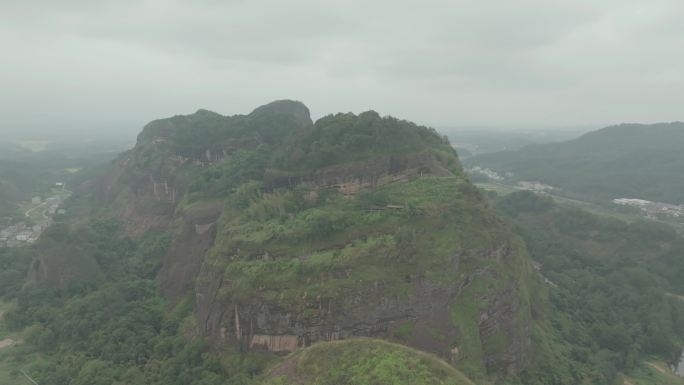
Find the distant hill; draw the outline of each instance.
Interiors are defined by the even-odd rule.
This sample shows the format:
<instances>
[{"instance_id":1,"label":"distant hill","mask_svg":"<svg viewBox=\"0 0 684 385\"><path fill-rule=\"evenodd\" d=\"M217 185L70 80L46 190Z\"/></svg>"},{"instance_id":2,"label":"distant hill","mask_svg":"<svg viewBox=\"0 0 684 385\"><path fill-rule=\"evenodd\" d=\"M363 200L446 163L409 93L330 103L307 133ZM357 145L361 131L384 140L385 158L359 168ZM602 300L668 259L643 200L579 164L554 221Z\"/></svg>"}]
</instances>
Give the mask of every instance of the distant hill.
<instances>
[{"instance_id":1,"label":"distant hill","mask_svg":"<svg viewBox=\"0 0 684 385\"><path fill-rule=\"evenodd\" d=\"M445 133L458 152L459 157L463 158L475 155L505 151L513 151L518 150L528 145L560 142L573 139L592 129L579 127L573 128L562 127L554 128L520 130L510 129L481 127L479 128L446 128L440 131Z\"/></svg>"},{"instance_id":2,"label":"distant hill","mask_svg":"<svg viewBox=\"0 0 684 385\"><path fill-rule=\"evenodd\" d=\"M477 166L489 168L500 173L512 173L511 179L515 181L534 180L561 188L570 194L577 194L603 201L619 197L632 197L678 204L684 203L684 179L681 174L684 167L684 122L650 124L625 124L609 127L586 134L574 140L558 143L527 146L517 151L508 151L471 157L464 161L467 167Z\"/></svg>"}]
</instances>

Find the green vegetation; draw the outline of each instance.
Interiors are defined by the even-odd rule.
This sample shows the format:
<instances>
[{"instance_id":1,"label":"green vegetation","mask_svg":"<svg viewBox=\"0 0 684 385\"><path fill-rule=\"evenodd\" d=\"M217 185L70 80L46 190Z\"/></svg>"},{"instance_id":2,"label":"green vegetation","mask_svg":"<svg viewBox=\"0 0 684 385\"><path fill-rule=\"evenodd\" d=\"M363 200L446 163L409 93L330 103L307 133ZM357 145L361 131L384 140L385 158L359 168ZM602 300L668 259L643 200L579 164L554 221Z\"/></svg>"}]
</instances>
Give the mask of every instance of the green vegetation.
<instances>
[{"instance_id":1,"label":"green vegetation","mask_svg":"<svg viewBox=\"0 0 684 385\"><path fill-rule=\"evenodd\" d=\"M603 202L622 197L637 198L676 204L684 204L684 181L681 177L681 170L684 165L684 123L679 123L649 125L626 124L607 128L586 134L579 138L567 142L528 146L516 151L508 151L471 157L464 161L465 165L487 167L501 173L513 172L513 180L537 180L563 189L565 194L579 196L586 200L595 200Z\"/></svg>"},{"instance_id":2,"label":"green vegetation","mask_svg":"<svg viewBox=\"0 0 684 385\"><path fill-rule=\"evenodd\" d=\"M26 275L33 255L28 251L24 249L10 249L0 247L0 301L8 300L17 296L26 279Z\"/></svg>"},{"instance_id":3,"label":"green vegetation","mask_svg":"<svg viewBox=\"0 0 684 385\"><path fill-rule=\"evenodd\" d=\"M401 385L472 385L473 383L450 365L436 357L404 346L380 340L357 339L351 340L317 344L294 354L273 370L269 378L263 381L263 385L287 385L291 384L312 385L382 385L386 384Z\"/></svg>"},{"instance_id":4,"label":"green vegetation","mask_svg":"<svg viewBox=\"0 0 684 385\"><path fill-rule=\"evenodd\" d=\"M340 114L327 116L314 123L303 124L300 120L280 122L281 114L271 115L262 112L257 120L261 125L248 131L243 126L251 127L255 124L253 114L243 117L220 118L216 124L222 128L211 135L219 135L212 144L221 143L229 148L240 148L229 153L222 163L209 165L200 178L193 178L189 191L195 195L190 198L195 200L213 196L223 196L236 191L239 186L249 181L260 181L266 187L291 187L314 178L313 172L332 165L353 165L337 172L354 172L353 163L367 161L380 162L387 159L391 167L399 169L404 158L408 156L430 155L436 164L456 174L461 172L457 157L445 138L441 137L432 129L390 117L380 117L374 110L357 115L351 114ZM193 126L194 119L186 122L178 130L200 136L204 126ZM171 152L184 154L189 151L175 141ZM145 137L151 137L155 130L146 129ZM197 150L192 150L189 156L197 156ZM152 152L144 156L148 160L153 157Z\"/></svg>"},{"instance_id":5,"label":"green vegetation","mask_svg":"<svg viewBox=\"0 0 684 385\"><path fill-rule=\"evenodd\" d=\"M472 186L464 179L456 155L445 140L430 129L374 113L330 115L313 124L299 105L287 102L261 108L247 116L225 118L207 111L150 124L139 138L139 145L125 156L133 157L121 188L130 198L138 180L150 181L147 169L186 180L189 194L182 198L177 210L188 212L206 202L224 202L213 251L205 259L203 269L218 268L226 279L216 301L232 298L276 303L297 312L305 319L316 315L304 300L310 291L323 300L339 301L341 306L350 306L354 298L380 282L386 288L368 301L382 301L382 294L404 297L415 290L410 278L414 273L441 285L454 285L459 277L449 273L454 253L476 247L486 251L508 236ZM51 226L36 245L0 260L7 268L2 295L16 303L6 314L5 324L25 342L0 356L2 365L26 369L41 385L64 384L238 384L248 383L275 359L272 354L241 352L238 346L227 344L216 350L200 339L192 292L173 305L160 295L155 279L170 238L168 233L149 231L134 240L123 235L120 222L108 219L110 206L86 215L69 217L69 223ZM363 188L353 197L317 181L316 171L328 166L338 178L354 172L359 165L370 168L370 177L405 171L407 161L415 168L402 182ZM442 364L432 375L433 364L422 356L415 358L398 350L375 361L382 370L368 373L367 381L383 381L391 369L404 370L398 374L417 381L456 371ZM134 204L164 209L156 198L145 196ZM433 339L445 338L436 327L428 330ZM479 266L474 260L464 265L464 273ZM170 166L169 157L192 160ZM76 204L93 205L87 193ZM367 354L381 353L385 346L377 344ZM421 176L436 170L449 177ZM482 221L497 224L493 230L483 228ZM194 162L203 162L200 174ZM462 333L458 339L472 338ZM484 366L477 368L484 377Z\"/></svg>"},{"instance_id":6,"label":"green vegetation","mask_svg":"<svg viewBox=\"0 0 684 385\"><path fill-rule=\"evenodd\" d=\"M54 229L32 250L27 248L24 253L37 253L59 233L62 242L78 242L82 258L95 258L105 276L98 280L72 281L63 287L47 286L50 280L36 282L21 290L23 282L16 279L3 282L3 295L7 298L15 298L16 304L5 311L3 325L15 334L20 335L26 342L0 353L0 370L5 370L2 376L17 377L16 368L23 368L42 385L131 384L193 384L197 385L224 384L224 379L230 376L235 384L245 383L258 369L262 360L227 352L222 359L207 352L206 344L200 339L186 337L195 333L191 318L192 304L189 299L184 299L169 310L167 301L159 294L154 279L169 239L164 233L148 233L137 241L122 236L117 222L91 222L88 227L71 229ZM16 273L25 277L28 266L21 257L14 267ZM9 255L18 249L4 251Z\"/></svg>"},{"instance_id":7,"label":"green vegetation","mask_svg":"<svg viewBox=\"0 0 684 385\"><path fill-rule=\"evenodd\" d=\"M445 158L451 158L447 163L456 168L457 162L448 144L448 140L438 135L434 130L390 117L381 118L375 111L368 111L357 116L351 113L331 115L319 119L306 135L293 138L276 154L275 161L281 168L290 170L317 169L331 165L369 159L375 159L391 155L402 155L418 153L425 151L442 151Z\"/></svg>"},{"instance_id":8,"label":"green vegetation","mask_svg":"<svg viewBox=\"0 0 684 385\"><path fill-rule=\"evenodd\" d=\"M0 382L18 382L18 369L25 369L42 385L94 385L342 384L455 384L488 383L537 385L613 384L625 378L635 384L669 383L646 361L669 362L677 359L684 339L684 260L684 238L663 224L637 221L628 223L558 206L553 200L519 191L496 200L496 207L525 239L519 240L464 175L450 143L430 129L374 113L328 115L314 123L302 103L283 101L260 107L248 115L225 117L208 111L152 122L139 137L137 147L121 156L98 187L71 198L65 222L50 227L37 244L25 249L0 250L0 295L5 313L0 336L15 336L24 343L0 352ZM316 344L284 358L250 347L249 335L288 344L384 333L388 337L441 354L444 359L385 341L359 339ZM163 298L163 260L173 258L177 269L200 271L181 285L191 290ZM173 247L186 237L206 239L208 253ZM110 219L120 210L131 224ZM536 275L526 247L541 272ZM73 180L86 177L79 171Z\"/></svg>"},{"instance_id":9,"label":"green vegetation","mask_svg":"<svg viewBox=\"0 0 684 385\"><path fill-rule=\"evenodd\" d=\"M359 289L359 283L369 284L381 280L396 290L407 290L411 286L405 279L407 274L430 271L438 277L441 270L434 267L448 263L444 251L461 249L477 240L478 234L467 231L469 222L478 216L477 208L468 209L465 198L459 199L457 192L463 180L455 178L422 178L402 184L393 184L361 194L353 200L334 191L323 191L319 193L305 187L264 193L253 184L246 185L228 199L229 205L225 210L213 257L216 264L225 264L226 281L231 283L230 295L253 299L261 293L268 296L277 294L276 300L282 305L301 297L307 291L316 293L323 298L343 299ZM449 216L440 214L451 211L461 213L459 223L451 222ZM222 254L239 250L238 254L227 260ZM332 278L336 271L347 271L344 277ZM382 209L368 210L383 201ZM386 209L387 204L395 205L398 209ZM297 257L306 254L306 260ZM450 281L455 277L442 277ZM315 199L304 198L316 195Z\"/></svg>"},{"instance_id":10,"label":"green vegetation","mask_svg":"<svg viewBox=\"0 0 684 385\"><path fill-rule=\"evenodd\" d=\"M625 376L624 383L628 385L684 385L684 379L672 373L664 362L656 361L645 361L632 370Z\"/></svg>"},{"instance_id":11,"label":"green vegetation","mask_svg":"<svg viewBox=\"0 0 684 385\"><path fill-rule=\"evenodd\" d=\"M681 293L684 288L680 279L684 266L684 241L672 228L658 223L646 222L627 223L615 219L596 216L583 211L555 206L549 199L524 190L501 198L497 206L511 218L524 238L531 255L539 265L550 287L549 294L551 309L548 313L549 322L540 332L556 345L549 347L548 355L555 356L556 364L539 371L532 370L525 378L529 384L558 383L576 384L586 380L592 383L610 383L622 372L638 371L642 361L654 356L672 362L678 359L684 339L684 302L666 293Z\"/></svg>"}]
</instances>

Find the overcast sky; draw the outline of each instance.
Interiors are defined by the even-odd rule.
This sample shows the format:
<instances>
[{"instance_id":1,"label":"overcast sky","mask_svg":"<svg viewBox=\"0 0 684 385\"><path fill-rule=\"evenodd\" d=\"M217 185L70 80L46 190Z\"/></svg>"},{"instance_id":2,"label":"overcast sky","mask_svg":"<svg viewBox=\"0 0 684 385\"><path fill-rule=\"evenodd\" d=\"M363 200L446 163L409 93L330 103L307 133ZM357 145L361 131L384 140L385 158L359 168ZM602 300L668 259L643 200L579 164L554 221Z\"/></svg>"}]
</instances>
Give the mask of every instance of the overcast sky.
<instances>
[{"instance_id":1,"label":"overcast sky","mask_svg":"<svg viewBox=\"0 0 684 385\"><path fill-rule=\"evenodd\" d=\"M368 109L438 127L470 125L536 127L684 120L684 0L374 0L335 1L313 0L193 0L109 1L85 0L0 0L0 130L117 130L136 133L148 120L207 108L224 114L246 113L271 100L287 98L304 101L316 117L339 111L361 112Z\"/></svg>"}]
</instances>

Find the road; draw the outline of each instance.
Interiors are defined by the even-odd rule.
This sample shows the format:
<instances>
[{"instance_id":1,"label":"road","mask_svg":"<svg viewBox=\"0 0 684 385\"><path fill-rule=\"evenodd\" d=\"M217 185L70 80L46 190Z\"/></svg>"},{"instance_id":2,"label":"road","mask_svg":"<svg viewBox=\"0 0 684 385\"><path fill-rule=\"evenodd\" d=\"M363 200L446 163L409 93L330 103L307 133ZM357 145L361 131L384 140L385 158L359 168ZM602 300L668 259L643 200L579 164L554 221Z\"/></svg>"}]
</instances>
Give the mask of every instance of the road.
<instances>
[{"instance_id":1,"label":"road","mask_svg":"<svg viewBox=\"0 0 684 385\"><path fill-rule=\"evenodd\" d=\"M34 207L29 209L25 212L25 216L28 217L30 217L31 212L41 207L46 205L47 202L44 202Z\"/></svg>"},{"instance_id":2,"label":"road","mask_svg":"<svg viewBox=\"0 0 684 385\"><path fill-rule=\"evenodd\" d=\"M23 369L19 371L31 382L31 383L35 385L40 385L32 378L23 370Z\"/></svg>"}]
</instances>

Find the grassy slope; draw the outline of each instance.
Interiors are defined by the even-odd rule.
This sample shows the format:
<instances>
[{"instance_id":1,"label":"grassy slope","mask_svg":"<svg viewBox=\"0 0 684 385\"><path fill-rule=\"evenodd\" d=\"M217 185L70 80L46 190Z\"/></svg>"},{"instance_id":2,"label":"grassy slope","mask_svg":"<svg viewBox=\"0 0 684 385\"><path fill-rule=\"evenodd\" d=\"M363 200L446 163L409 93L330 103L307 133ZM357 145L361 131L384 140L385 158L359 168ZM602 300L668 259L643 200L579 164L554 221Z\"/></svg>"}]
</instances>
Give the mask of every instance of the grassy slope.
<instances>
[{"instance_id":1,"label":"grassy slope","mask_svg":"<svg viewBox=\"0 0 684 385\"><path fill-rule=\"evenodd\" d=\"M349 340L317 344L293 354L273 370L263 384L274 385L299 384L308 385L360 385L391 384L395 385L414 384L475 385L457 370L435 356L400 345L381 340L361 339Z\"/></svg>"}]
</instances>

